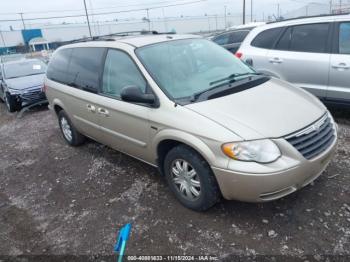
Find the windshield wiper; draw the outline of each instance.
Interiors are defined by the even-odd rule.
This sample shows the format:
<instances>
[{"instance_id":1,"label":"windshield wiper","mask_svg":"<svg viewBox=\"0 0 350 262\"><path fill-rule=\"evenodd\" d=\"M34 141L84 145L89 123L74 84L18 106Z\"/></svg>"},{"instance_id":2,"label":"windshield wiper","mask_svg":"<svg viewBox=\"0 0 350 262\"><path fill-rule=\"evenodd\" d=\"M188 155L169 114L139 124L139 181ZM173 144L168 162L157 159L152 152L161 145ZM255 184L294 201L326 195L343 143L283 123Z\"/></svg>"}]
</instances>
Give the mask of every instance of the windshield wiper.
<instances>
[{"instance_id":1,"label":"windshield wiper","mask_svg":"<svg viewBox=\"0 0 350 262\"><path fill-rule=\"evenodd\" d=\"M232 74L227 77L211 82L208 84L211 86L218 83L230 80L234 80L235 78L244 76L249 75L259 75L259 73L252 72L248 72L250 73Z\"/></svg>"},{"instance_id":2,"label":"windshield wiper","mask_svg":"<svg viewBox=\"0 0 350 262\"><path fill-rule=\"evenodd\" d=\"M236 78L243 76L250 75L261 75L258 73L253 72L251 73L233 74L232 74L227 77L211 82L208 84L211 86L215 84L217 84L221 82L228 81L228 83L232 83L236 81ZM193 102L197 100L202 94L209 92L217 88L222 86L222 84L218 84L220 85L216 85L206 90L198 92L192 95L190 101Z\"/></svg>"}]
</instances>

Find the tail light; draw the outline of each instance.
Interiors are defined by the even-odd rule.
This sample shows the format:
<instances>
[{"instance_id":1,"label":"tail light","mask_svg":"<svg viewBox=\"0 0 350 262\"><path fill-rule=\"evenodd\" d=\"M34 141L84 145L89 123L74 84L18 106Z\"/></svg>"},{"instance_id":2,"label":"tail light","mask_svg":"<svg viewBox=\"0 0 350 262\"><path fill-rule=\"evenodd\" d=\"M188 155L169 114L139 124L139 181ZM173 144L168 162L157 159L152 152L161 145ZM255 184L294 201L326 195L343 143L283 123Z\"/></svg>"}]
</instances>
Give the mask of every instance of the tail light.
<instances>
[{"instance_id":1,"label":"tail light","mask_svg":"<svg viewBox=\"0 0 350 262\"><path fill-rule=\"evenodd\" d=\"M237 52L236 51L235 56L240 59L243 55L241 52Z\"/></svg>"}]
</instances>

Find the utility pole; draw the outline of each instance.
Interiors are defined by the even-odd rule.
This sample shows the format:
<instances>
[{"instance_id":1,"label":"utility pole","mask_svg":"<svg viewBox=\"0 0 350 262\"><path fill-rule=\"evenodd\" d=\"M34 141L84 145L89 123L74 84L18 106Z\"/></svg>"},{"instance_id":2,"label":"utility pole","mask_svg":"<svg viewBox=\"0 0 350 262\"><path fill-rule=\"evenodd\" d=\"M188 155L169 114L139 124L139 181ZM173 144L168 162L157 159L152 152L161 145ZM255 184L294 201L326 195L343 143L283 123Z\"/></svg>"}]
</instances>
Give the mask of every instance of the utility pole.
<instances>
[{"instance_id":1,"label":"utility pole","mask_svg":"<svg viewBox=\"0 0 350 262\"><path fill-rule=\"evenodd\" d=\"M247 1L243 0L243 24L245 24L245 18L246 6L246 2Z\"/></svg>"},{"instance_id":2,"label":"utility pole","mask_svg":"<svg viewBox=\"0 0 350 262\"><path fill-rule=\"evenodd\" d=\"M86 6L86 2L87 1L83 0L84 2L84 4L86 16L88 26L89 32L90 37L92 38L92 35L90 25L88 14L87 7Z\"/></svg>"},{"instance_id":3,"label":"utility pole","mask_svg":"<svg viewBox=\"0 0 350 262\"><path fill-rule=\"evenodd\" d=\"M225 4L224 9L224 21L225 25L224 27L226 30L227 26L227 7Z\"/></svg>"},{"instance_id":4,"label":"utility pole","mask_svg":"<svg viewBox=\"0 0 350 262\"><path fill-rule=\"evenodd\" d=\"M149 31L151 31L151 24L149 16L149 9L146 9L147 13L147 17L148 23Z\"/></svg>"},{"instance_id":5,"label":"utility pole","mask_svg":"<svg viewBox=\"0 0 350 262\"><path fill-rule=\"evenodd\" d=\"M251 0L251 11L250 9L251 17L251 22L253 22L253 0Z\"/></svg>"},{"instance_id":6,"label":"utility pole","mask_svg":"<svg viewBox=\"0 0 350 262\"><path fill-rule=\"evenodd\" d=\"M332 14L332 7L333 3L332 5L332 0L330 0L330 12L328 13Z\"/></svg>"},{"instance_id":7,"label":"utility pole","mask_svg":"<svg viewBox=\"0 0 350 262\"><path fill-rule=\"evenodd\" d=\"M25 30L26 29L23 17L23 13L19 13L19 14L21 17L22 22L23 26L23 30Z\"/></svg>"},{"instance_id":8,"label":"utility pole","mask_svg":"<svg viewBox=\"0 0 350 262\"><path fill-rule=\"evenodd\" d=\"M3 45L4 48L6 48L6 44L3 36L1 28L0 29L0 34Z\"/></svg>"},{"instance_id":9,"label":"utility pole","mask_svg":"<svg viewBox=\"0 0 350 262\"><path fill-rule=\"evenodd\" d=\"M277 20L281 19L280 18L280 5L278 2L277 7Z\"/></svg>"},{"instance_id":10,"label":"utility pole","mask_svg":"<svg viewBox=\"0 0 350 262\"><path fill-rule=\"evenodd\" d=\"M342 0L339 0L339 12L340 14L343 13L342 10Z\"/></svg>"}]
</instances>

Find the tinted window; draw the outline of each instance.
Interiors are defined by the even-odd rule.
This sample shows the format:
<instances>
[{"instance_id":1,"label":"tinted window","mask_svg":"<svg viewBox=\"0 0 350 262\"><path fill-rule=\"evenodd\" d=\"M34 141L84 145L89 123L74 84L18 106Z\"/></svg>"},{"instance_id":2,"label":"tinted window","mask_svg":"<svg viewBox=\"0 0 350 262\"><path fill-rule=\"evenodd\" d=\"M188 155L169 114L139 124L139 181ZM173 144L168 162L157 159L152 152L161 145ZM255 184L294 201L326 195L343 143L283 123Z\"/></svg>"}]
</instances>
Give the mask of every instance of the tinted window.
<instances>
[{"instance_id":1,"label":"tinted window","mask_svg":"<svg viewBox=\"0 0 350 262\"><path fill-rule=\"evenodd\" d=\"M310 52L314 52L321 53L326 52L328 33L329 23L325 23L323 24L312 24L306 25L294 26L292 30L292 35L290 45L290 51Z\"/></svg>"},{"instance_id":2,"label":"tinted window","mask_svg":"<svg viewBox=\"0 0 350 262\"><path fill-rule=\"evenodd\" d=\"M102 61L105 49L103 48L74 48L71 55L71 59L69 64L69 68L67 72L68 84L74 87L80 88L87 91L96 92L98 91L99 83L99 76L102 69Z\"/></svg>"},{"instance_id":3,"label":"tinted window","mask_svg":"<svg viewBox=\"0 0 350 262\"><path fill-rule=\"evenodd\" d=\"M58 82L65 84L67 83L67 76L66 74L72 49L63 49L55 52L53 56L50 61L47 71L47 77L52 80Z\"/></svg>"},{"instance_id":4,"label":"tinted window","mask_svg":"<svg viewBox=\"0 0 350 262\"><path fill-rule=\"evenodd\" d=\"M219 36L218 36L213 39L214 42L220 45L224 45L229 43L230 39L230 34L224 34Z\"/></svg>"},{"instance_id":5,"label":"tinted window","mask_svg":"<svg viewBox=\"0 0 350 262\"><path fill-rule=\"evenodd\" d=\"M342 23L340 24L339 33L339 53L342 54L350 54L350 23Z\"/></svg>"},{"instance_id":6,"label":"tinted window","mask_svg":"<svg viewBox=\"0 0 350 262\"><path fill-rule=\"evenodd\" d=\"M282 36L278 42L275 47L275 49L280 50L288 50L291 38L291 28L288 28L283 34Z\"/></svg>"},{"instance_id":7,"label":"tinted window","mask_svg":"<svg viewBox=\"0 0 350 262\"><path fill-rule=\"evenodd\" d=\"M247 35L248 35L249 31L239 31L231 33L230 43L239 43L243 42L243 41Z\"/></svg>"},{"instance_id":8,"label":"tinted window","mask_svg":"<svg viewBox=\"0 0 350 262\"><path fill-rule=\"evenodd\" d=\"M274 29L269 29L262 32L257 35L254 39L251 44L253 46L262 48L271 49L276 41L282 29L283 28L272 28Z\"/></svg>"},{"instance_id":9,"label":"tinted window","mask_svg":"<svg viewBox=\"0 0 350 262\"><path fill-rule=\"evenodd\" d=\"M119 97L122 89L127 86L136 86L140 88L144 92L146 92L146 82L138 69L135 64L127 54L121 51L115 50L109 50L106 59L104 68L103 77L102 93L111 96L115 97Z\"/></svg>"}]
</instances>

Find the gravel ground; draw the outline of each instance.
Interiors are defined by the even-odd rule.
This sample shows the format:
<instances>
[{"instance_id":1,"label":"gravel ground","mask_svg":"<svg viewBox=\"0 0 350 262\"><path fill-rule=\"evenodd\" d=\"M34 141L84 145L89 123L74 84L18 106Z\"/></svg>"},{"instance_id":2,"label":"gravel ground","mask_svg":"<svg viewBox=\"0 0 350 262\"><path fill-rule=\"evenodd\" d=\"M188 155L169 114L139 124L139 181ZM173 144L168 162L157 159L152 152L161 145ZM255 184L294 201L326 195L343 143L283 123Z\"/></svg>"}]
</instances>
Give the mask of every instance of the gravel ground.
<instances>
[{"instance_id":1,"label":"gravel ground","mask_svg":"<svg viewBox=\"0 0 350 262\"><path fill-rule=\"evenodd\" d=\"M308 257L320 261L324 255L350 255L350 111L339 110L331 110L339 124L339 143L335 157L323 175L311 185L281 200L262 204L251 204L234 201L223 201L204 213L199 213L186 209L178 203L154 168L95 142L91 141L80 147L73 148L66 145L59 131L56 117L44 107L25 113L22 118L6 112L4 105L0 103L0 255L113 255L113 247L118 229L126 223L133 222L133 229L127 250L127 254L138 255L197 255L210 254L222 259L230 261L233 255L284 255L302 259Z\"/></svg>"}]
</instances>

